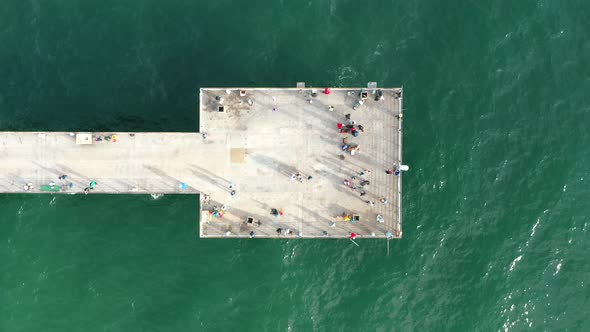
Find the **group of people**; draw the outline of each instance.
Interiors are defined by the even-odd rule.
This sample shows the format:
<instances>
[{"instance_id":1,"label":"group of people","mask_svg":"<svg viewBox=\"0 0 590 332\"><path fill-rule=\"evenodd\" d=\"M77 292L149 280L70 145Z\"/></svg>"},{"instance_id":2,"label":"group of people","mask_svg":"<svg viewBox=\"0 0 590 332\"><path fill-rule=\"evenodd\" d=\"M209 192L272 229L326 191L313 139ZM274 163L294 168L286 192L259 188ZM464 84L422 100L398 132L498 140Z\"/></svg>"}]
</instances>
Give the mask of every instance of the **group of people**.
<instances>
[{"instance_id":1,"label":"group of people","mask_svg":"<svg viewBox=\"0 0 590 332\"><path fill-rule=\"evenodd\" d=\"M364 127L355 121L351 119L351 114L345 114L346 123L337 123L337 128L339 129L339 133L346 134L350 133L354 137L358 137L360 132L364 132ZM358 143L350 143L348 138L343 138L341 149L353 155L358 151L360 147Z\"/></svg>"},{"instance_id":2,"label":"group of people","mask_svg":"<svg viewBox=\"0 0 590 332\"><path fill-rule=\"evenodd\" d=\"M112 135L106 135L104 136L100 135L95 138L96 143L97 142L99 142L103 141L112 142L116 143L118 139L118 136L114 134Z\"/></svg>"},{"instance_id":3,"label":"group of people","mask_svg":"<svg viewBox=\"0 0 590 332\"><path fill-rule=\"evenodd\" d=\"M97 182L95 181L91 181L89 185L89 186L84 189L84 193L87 194L92 190L94 190L97 184Z\"/></svg>"},{"instance_id":4,"label":"group of people","mask_svg":"<svg viewBox=\"0 0 590 332\"><path fill-rule=\"evenodd\" d=\"M356 175L351 176L349 180L348 178L343 181L343 184L350 188L351 190L355 191L360 188L359 192L360 196L365 196L366 192L364 191L365 187L370 185L370 181L365 178L372 173L370 169L364 169L363 171L359 172L358 178ZM354 182L358 180L360 180L358 187Z\"/></svg>"},{"instance_id":5,"label":"group of people","mask_svg":"<svg viewBox=\"0 0 590 332\"><path fill-rule=\"evenodd\" d=\"M289 228L277 228L276 231L277 235L294 235L295 233L294 231ZM255 238L257 235L255 231L253 229L251 232L250 230L249 237L251 238ZM300 232L296 235L302 238L303 234L304 233Z\"/></svg>"},{"instance_id":6,"label":"group of people","mask_svg":"<svg viewBox=\"0 0 590 332\"><path fill-rule=\"evenodd\" d=\"M212 210L211 209L210 214L214 216L215 217L219 218L223 218L223 217L225 213L225 208L224 206L220 207L214 206Z\"/></svg>"},{"instance_id":7,"label":"group of people","mask_svg":"<svg viewBox=\"0 0 590 332\"><path fill-rule=\"evenodd\" d=\"M387 169L386 172L388 174L394 174L399 177L401 175L401 171L399 167L400 166L394 166L394 168L392 169Z\"/></svg>"},{"instance_id":8,"label":"group of people","mask_svg":"<svg viewBox=\"0 0 590 332\"><path fill-rule=\"evenodd\" d=\"M277 235L292 235L293 233L293 231L289 228L277 228L276 231Z\"/></svg>"},{"instance_id":9,"label":"group of people","mask_svg":"<svg viewBox=\"0 0 590 332\"><path fill-rule=\"evenodd\" d=\"M62 174L57 178L62 181L62 186L58 186L54 181L50 181L47 185L42 185L41 188L42 191L58 191L62 190L66 188L71 190L75 185L71 182L66 182L68 177L66 174ZM91 181L88 187L84 188L84 193L87 194L96 187L97 183L96 181ZM23 186L25 191L31 191L35 189L34 183L29 182Z\"/></svg>"},{"instance_id":10,"label":"group of people","mask_svg":"<svg viewBox=\"0 0 590 332\"><path fill-rule=\"evenodd\" d=\"M275 217L277 217L277 218L281 216L284 216L284 211L276 209L277 208L272 208L270 213Z\"/></svg>"},{"instance_id":11,"label":"group of people","mask_svg":"<svg viewBox=\"0 0 590 332\"><path fill-rule=\"evenodd\" d=\"M296 180L300 182L301 183L303 183L304 177L300 172L295 173L291 174L291 181L294 182ZM307 176L307 180L311 180L312 178L311 174L310 176Z\"/></svg>"}]
</instances>

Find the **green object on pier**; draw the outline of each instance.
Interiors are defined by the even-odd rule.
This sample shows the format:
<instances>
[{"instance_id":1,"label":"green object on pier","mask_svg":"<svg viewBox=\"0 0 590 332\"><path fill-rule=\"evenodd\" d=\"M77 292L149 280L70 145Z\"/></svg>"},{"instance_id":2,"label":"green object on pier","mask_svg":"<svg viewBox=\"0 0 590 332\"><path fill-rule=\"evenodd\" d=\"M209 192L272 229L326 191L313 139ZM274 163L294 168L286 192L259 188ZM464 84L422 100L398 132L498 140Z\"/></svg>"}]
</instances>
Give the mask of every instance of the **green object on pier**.
<instances>
[{"instance_id":1,"label":"green object on pier","mask_svg":"<svg viewBox=\"0 0 590 332\"><path fill-rule=\"evenodd\" d=\"M61 187L56 185L56 186L42 185L41 187L41 191L50 192L59 192L61 189Z\"/></svg>"}]
</instances>

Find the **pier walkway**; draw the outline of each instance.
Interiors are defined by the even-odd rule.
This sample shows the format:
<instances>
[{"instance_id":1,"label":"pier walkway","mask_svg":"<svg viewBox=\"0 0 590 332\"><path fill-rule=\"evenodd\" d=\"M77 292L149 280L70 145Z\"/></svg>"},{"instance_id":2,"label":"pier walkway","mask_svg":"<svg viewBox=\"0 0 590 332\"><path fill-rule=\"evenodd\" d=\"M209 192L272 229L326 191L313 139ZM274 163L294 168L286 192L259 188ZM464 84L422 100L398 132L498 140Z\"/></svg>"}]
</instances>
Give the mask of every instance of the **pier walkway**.
<instances>
[{"instance_id":1,"label":"pier walkway","mask_svg":"<svg viewBox=\"0 0 590 332\"><path fill-rule=\"evenodd\" d=\"M257 237L343 238L353 232L362 237L386 237L387 232L401 238L401 176L384 172L401 164L401 89L381 89L383 100L375 101L374 90L363 89L367 97L358 109L353 110L362 89L331 89L330 95L320 90L312 96L312 89L200 89L200 133L125 133L0 132L0 193L33 193L82 194L92 181L96 182L94 189L88 189L89 194L201 194L200 237L248 237L252 232ZM358 136L339 132L338 124L347 125L346 114L363 127ZM343 141L352 147L358 144L358 151L342 151ZM371 182L361 189L362 180ZM382 223L377 221L378 214L383 217ZM361 171L371 169L362 176Z\"/></svg>"}]
</instances>

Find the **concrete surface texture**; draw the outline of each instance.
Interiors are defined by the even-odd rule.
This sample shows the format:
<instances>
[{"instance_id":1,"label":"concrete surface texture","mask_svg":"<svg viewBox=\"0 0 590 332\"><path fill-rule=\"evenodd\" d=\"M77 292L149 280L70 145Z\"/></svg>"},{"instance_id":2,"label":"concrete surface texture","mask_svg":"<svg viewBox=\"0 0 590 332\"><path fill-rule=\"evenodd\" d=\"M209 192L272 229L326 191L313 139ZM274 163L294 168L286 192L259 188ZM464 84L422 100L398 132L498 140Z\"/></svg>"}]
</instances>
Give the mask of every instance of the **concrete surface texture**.
<instances>
[{"instance_id":1,"label":"concrete surface texture","mask_svg":"<svg viewBox=\"0 0 590 332\"><path fill-rule=\"evenodd\" d=\"M351 231L365 237L384 237L388 231L397 236L401 236L400 214L401 178L385 172L401 162L401 125L399 115L401 108L401 89L382 89L384 100L375 101L375 96L370 90L363 104L355 110L353 106L358 102L361 89L332 89L328 96L319 88L314 98L310 89L246 89L243 97L237 89L202 89L201 94L201 131L209 135L208 142L213 146L225 145L224 159L208 162L212 166L203 168L210 182L211 203L203 206L203 210L226 207L224 216L220 218L210 214L203 215L201 226L202 236L245 236L252 232L259 237L348 237ZM338 123L347 124L346 114L365 130L357 136L339 132ZM342 150L343 140L359 145L359 150L354 155ZM346 221L348 216L359 216L360 220L355 222ZM283 211L284 215L275 216L271 214L272 209ZM231 196L230 182L236 185L236 194ZM372 170L363 177L359 174L366 169ZM362 180L368 180L370 184L361 188ZM300 173L302 182L291 176ZM383 217L383 224L377 221L378 214ZM219 112L219 106L224 106L223 112ZM348 179L352 185L343 184ZM373 207L367 201L375 202ZM287 229L293 234L285 234Z\"/></svg>"},{"instance_id":2,"label":"concrete surface texture","mask_svg":"<svg viewBox=\"0 0 590 332\"><path fill-rule=\"evenodd\" d=\"M401 238L401 176L385 173L401 163L401 89L382 89L384 100L376 101L372 90L368 90L364 104L353 110L362 89L332 89L328 96L319 89L314 97L309 89L244 89L202 89L200 93L200 133L92 133L92 144L76 144L76 134L64 132L0 132L0 193L56 193L85 194L104 193L201 194L202 207L200 233L202 237L271 237L335 238L348 237L352 231L362 237L386 237L387 231ZM346 129L346 114L365 130L357 136L339 132L338 122ZM354 154L342 150L343 140L352 146L359 144ZM92 181L97 182L93 189L88 189ZM363 180L369 181L369 185L361 186Z\"/></svg>"}]
</instances>

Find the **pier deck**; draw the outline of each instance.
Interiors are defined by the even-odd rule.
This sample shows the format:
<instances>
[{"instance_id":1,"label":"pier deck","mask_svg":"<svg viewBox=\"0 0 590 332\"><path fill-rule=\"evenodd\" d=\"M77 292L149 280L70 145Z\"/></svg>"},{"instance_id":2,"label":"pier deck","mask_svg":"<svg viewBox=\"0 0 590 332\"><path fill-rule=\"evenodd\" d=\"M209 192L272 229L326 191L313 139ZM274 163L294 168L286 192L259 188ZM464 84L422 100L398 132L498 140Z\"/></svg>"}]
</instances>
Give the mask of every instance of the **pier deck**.
<instances>
[{"instance_id":1,"label":"pier deck","mask_svg":"<svg viewBox=\"0 0 590 332\"><path fill-rule=\"evenodd\" d=\"M82 194L92 180L98 183L89 194L102 193L208 194L210 198L208 204L202 203L200 237L247 237L253 230L257 237L285 237L326 238L348 237L351 231L363 237L385 237L388 231L401 238L401 178L384 172L401 163L401 120L397 117L401 110L401 89L382 89L385 100L375 101L370 89L364 104L357 110L352 110L361 89L332 89L328 96L319 90L316 97L311 97L309 89L245 89L245 97L236 89L202 89L200 93L200 133L91 133L93 144L76 144L76 138L65 132L0 132L0 193L39 193L52 181L61 188L57 193ZM358 137L338 132L337 123L346 124L345 114L351 113L351 119L365 128ZM360 146L355 156L341 149L344 138ZM373 171L363 178L371 182L363 189L367 195L360 197L360 172L365 169ZM116 134L116 141L95 141L95 137ZM223 218L215 217L210 211L225 208ZM345 221L342 213L361 218L355 222ZM353 190L342 182L348 178L358 189ZM304 182L291 179L291 175L301 173ZM285 212L282 216L271 216L272 209ZM219 112L220 103L217 97L223 97L224 112ZM376 222L377 215L383 215L384 223ZM32 183L34 188L25 190L26 183ZM62 174L68 175L64 181L57 178ZM387 198L387 203L379 202L380 197ZM328 111L328 105L333 105L334 111Z\"/></svg>"}]
</instances>

